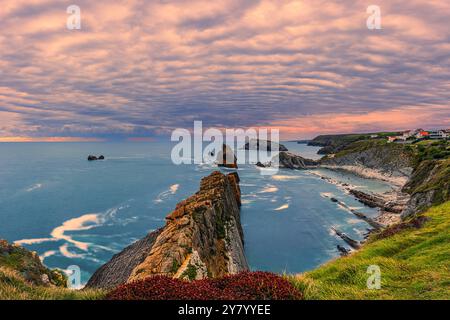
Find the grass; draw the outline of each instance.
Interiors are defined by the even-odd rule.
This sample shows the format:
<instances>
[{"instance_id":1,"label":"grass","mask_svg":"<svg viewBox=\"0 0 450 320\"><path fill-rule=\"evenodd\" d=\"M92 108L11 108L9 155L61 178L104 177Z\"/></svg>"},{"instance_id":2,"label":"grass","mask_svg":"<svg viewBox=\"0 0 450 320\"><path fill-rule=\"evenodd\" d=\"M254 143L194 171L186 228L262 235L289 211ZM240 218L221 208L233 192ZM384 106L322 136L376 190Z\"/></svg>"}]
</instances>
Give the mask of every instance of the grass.
<instances>
[{"instance_id":1,"label":"grass","mask_svg":"<svg viewBox=\"0 0 450 320\"><path fill-rule=\"evenodd\" d=\"M450 299L450 201L438 206L430 209L423 215L429 218L421 228L404 230L386 239L369 241L362 249L349 256L336 259L308 273L288 277L291 281L303 294L306 299ZM367 289L367 280L370 275L366 271L370 265L379 265L381 272L381 289Z\"/></svg>"},{"instance_id":2,"label":"grass","mask_svg":"<svg viewBox=\"0 0 450 320\"><path fill-rule=\"evenodd\" d=\"M94 300L103 299L105 292L98 290L73 290L61 287L34 285L24 279L21 274L8 267L0 267L0 300Z\"/></svg>"},{"instance_id":3,"label":"grass","mask_svg":"<svg viewBox=\"0 0 450 320\"><path fill-rule=\"evenodd\" d=\"M444 202L450 200L450 158L442 160L426 160L421 162L416 168L410 180L404 187L404 191L405 191L413 195L418 193L422 193L434 190L433 198L431 199L433 204L436 205Z\"/></svg>"}]
</instances>

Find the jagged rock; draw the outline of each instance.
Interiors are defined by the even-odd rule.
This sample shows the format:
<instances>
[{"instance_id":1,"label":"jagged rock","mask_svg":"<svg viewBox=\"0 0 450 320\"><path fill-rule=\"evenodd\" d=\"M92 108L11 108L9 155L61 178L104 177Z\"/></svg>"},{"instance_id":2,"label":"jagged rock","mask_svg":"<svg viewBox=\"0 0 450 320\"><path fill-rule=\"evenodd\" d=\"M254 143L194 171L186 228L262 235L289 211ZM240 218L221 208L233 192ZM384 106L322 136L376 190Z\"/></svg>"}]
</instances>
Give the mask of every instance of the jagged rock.
<instances>
[{"instance_id":1,"label":"jagged rock","mask_svg":"<svg viewBox=\"0 0 450 320\"><path fill-rule=\"evenodd\" d=\"M349 190L350 194L354 195L360 202L368 206L373 208L377 207L382 209L385 211L395 213L401 213L404 208L404 203L400 203L393 201L387 201L382 197L374 194L370 194L354 189Z\"/></svg>"},{"instance_id":2,"label":"jagged rock","mask_svg":"<svg viewBox=\"0 0 450 320\"><path fill-rule=\"evenodd\" d=\"M279 166L280 168L297 169L304 169L311 168L317 166L318 162L317 162L313 160L307 159L295 154L287 152L280 152L278 156L278 160Z\"/></svg>"},{"instance_id":3,"label":"jagged rock","mask_svg":"<svg viewBox=\"0 0 450 320\"><path fill-rule=\"evenodd\" d=\"M160 233L161 229L149 233L146 237L139 240L127 247L119 253L113 256L111 260L98 269L90 278L86 286L92 288L113 288L121 284L126 283L135 267L144 261L147 256L148 256L157 237Z\"/></svg>"},{"instance_id":4,"label":"jagged rock","mask_svg":"<svg viewBox=\"0 0 450 320\"><path fill-rule=\"evenodd\" d=\"M340 245L337 245L337 248L340 253L341 256L347 256L350 252L350 250L349 250L344 247Z\"/></svg>"},{"instance_id":5,"label":"jagged rock","mask_svg":"<svg viewBox=\"0 0 450 320\"><path fill-rule=\"evenodd\" d=\"M350 246L354 249L359 249L361 245L360 244L359 242L349 237L349 236L342 232L334 228L331 229L336 233L337 237L338 236L343 240Z\"/></svg>"},{"instance_id":6,"label":"jagged rock","mask_svg":"<svg viewBox=\"0 0 450 320\"><path fill-rule=\"evenodd\" d=\"M117 255L94 274L87 286L105 288L155 275L166 275L180 278L197 279L208 277L219 277L248 270L248 265L244 254L243 233L240 221L240 198L239 177L237 173L225 175L217 171L202 179L200 189L197 193L178 204L173 212L166 217L166 225L155 234L147 236L141 243L132 245Z\"/></svg>"},{"instance_id":7,"label":"jagged rock","mask_svg":"<svg viewBox=\"0 0 450 320\"><path fill-rule=\"evenodd\" d=\"M266 166L260 162L258 161L256 164L257 167L260 167L265 168Z\"/></svg>"},{"instance_id":8,"label":"jagged rock","mask_svg":"<svg viewBox=\"0 0 450 320\"><path fill-rule=\"evenodd\" d=\"M246 143L244 147L245 150L254 150L273 151L288 151L288 150L284 145L268 140L263 140L255 139L257 140L252 140Z\"/></svg>"},{"instance_id":9,"label":"jagged rock","mask_svg":"<svg viewBox=\"0 0 450 320\"><path fill-rule=\"evenodd\" d=\"M219 167L234 168L234 169L238 168L237 163L237 159L233 151L228 145L224 144L223 143L222 150L218 152L217 157L217 162Z\"/></svg>"},{"instance_id":10,"label":"jagged rock","mask_svg":"<svg viewBox=\"0 0 450 320\"><path fill-rule=\"evenodd\" d=\"M360 151L349 150L341 154L337 154L333 157L325 157L320 160L320 166L326 168L336 170L343 170L351 172L366 178L372 178L386 181L402 187L408 180L413 170L412 159L411 155L402 149L395 148L392 144L385 146L376 146Z\"/></svg>"}]
</instances>

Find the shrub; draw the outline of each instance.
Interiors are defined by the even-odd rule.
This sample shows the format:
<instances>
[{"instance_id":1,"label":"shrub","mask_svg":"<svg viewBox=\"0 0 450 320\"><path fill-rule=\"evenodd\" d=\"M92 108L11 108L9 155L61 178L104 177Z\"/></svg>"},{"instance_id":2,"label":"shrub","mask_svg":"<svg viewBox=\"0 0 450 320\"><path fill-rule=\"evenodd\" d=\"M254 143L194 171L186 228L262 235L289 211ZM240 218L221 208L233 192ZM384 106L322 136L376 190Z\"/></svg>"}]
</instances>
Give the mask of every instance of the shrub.
<instances>
[{"instance_id":1,"label":"shrub","mask_svg":"<svg viewBox=\"0 0 450 320\"><path fill-rule=\"evenodd\" d=\"M211 279L195 280L191 282L179 279L175 279L165 276L155 276L142 280L119 286L107 295L107 299L112 300L287 300L302 299L301 293L287 280L275 274L266 272L243 272L243 273L232 275L217 279Z\"/></svg>"},{"instance_id":2,"label":"shrub","mask_svg":"<svg viewBox=\"0 0 450 320\"><path fill-rule=\"evenodd\" d=\"M273 273L265 272L243 272L235 275L230 275L220 279L213 279L214 286L220 289L226 298L240 300L298 300L302 298L301 294L297 289L293 287L291 283L282 277Z\"/></svg>"}]
</instances>

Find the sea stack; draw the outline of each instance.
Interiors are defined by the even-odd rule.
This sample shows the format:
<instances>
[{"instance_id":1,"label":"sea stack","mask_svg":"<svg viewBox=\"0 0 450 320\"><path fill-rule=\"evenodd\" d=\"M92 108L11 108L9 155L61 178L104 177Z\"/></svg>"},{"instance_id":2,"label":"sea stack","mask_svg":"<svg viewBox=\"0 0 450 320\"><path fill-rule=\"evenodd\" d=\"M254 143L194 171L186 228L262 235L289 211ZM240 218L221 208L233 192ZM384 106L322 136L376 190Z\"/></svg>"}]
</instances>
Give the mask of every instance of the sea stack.
<instances>
[{"instance_id":1,"label":"sea stack","mask_svg":"<svg viewBox=\"0 0 450 320\"><path fill-rule=\"evenodd\" d=\"M98 157L93 155L89 155L87 159L89 161L103 160L106 158L102 155L101 155Z\"/></svg>"},{"instance_id":2,"label":"sea stack","mask_svg":"<svg viewBox=\"0 0 450 320\"><path fill-rule=\"evenodd\" d=\"M222 150L218 152L217 157L217 162L219 167L224 167L228 168L237 169L238 168L237 163L237 159L233 151L228 145L224 144L223 143Z\"/></svg>"},{"instance_id":3,"label":"sea stack","mask_svg":"<svg viewBox=\"0 0 450 320\"><path fill-rule=\"evenodd\" d=\"M240 220L240 198L239 177L236 172L225 175L216 171L201 180L200 189L197 193L179 203L173 212L166 217L166 225L162 228L153 232L116 255L107 263L95 272L89 281L86 287L103 288L111 288L121 284L157 275L164 275L191 280L197 279L221 277L228 274L234 274L249 269L244 253L243 232Z\"/></svg>"}]
</instances>

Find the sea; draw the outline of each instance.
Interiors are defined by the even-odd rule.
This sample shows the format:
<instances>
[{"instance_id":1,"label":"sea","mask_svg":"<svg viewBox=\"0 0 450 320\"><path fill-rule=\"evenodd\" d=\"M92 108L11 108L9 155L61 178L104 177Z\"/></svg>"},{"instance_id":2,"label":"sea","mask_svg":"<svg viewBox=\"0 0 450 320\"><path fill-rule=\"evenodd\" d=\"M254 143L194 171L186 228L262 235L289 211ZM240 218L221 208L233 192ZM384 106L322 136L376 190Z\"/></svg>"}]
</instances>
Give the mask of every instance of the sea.
<instances>
[{"instance_id":1,"label":"sea","mask_svg":"<svg viewBox=\"0 0 450 320\"><path fill-rule=\"evenodd\" d=\"M165 224L165 218L179 202L197 191L201 178L218 169L214 164L175 165L171 160L172 144L164 141L143 142L0 143L0 238L16 243L36 252L47 267L65 270L71 266L79 266L82 276L82 283L86 283L95 270L128 245ZM336 245L346 245L331 231L334 227L361 241L369 225L357 218L346 208L330 200L333 196L350 207L373 217L377 215L377 209L365 207L345 190L343 183L365 191L382 192L391 190L391 186L383 182L365 179L351 174L323 169L306 171L283 169L272 175L262 175L261 169L252 164L238 166L242 196L241 221L243 226L246 255L251 269L293 274L310 270L339 255ZM318 148L292 142L284 142L290 151L308 158L319 159ZM86 161L89 154L104 155L106 159L102 161Z\"/></svg>"}]
</instances>

